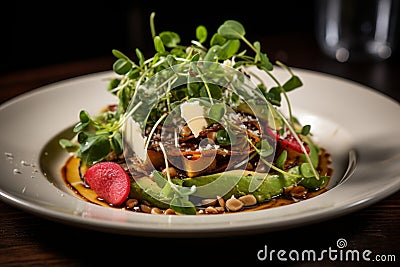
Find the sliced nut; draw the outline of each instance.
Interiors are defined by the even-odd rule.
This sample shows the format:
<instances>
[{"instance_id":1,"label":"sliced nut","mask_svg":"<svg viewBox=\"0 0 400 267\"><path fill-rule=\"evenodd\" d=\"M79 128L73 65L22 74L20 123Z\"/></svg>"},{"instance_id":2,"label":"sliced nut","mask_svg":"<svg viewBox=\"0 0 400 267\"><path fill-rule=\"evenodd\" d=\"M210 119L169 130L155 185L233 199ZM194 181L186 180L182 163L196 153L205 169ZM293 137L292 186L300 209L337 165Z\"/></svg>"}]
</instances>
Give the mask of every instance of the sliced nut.
<instances>
[{"instance_id":1,"label":"sliced nut","mask_svg":"<svg viewBox=\"0 0 400 267\"><path fill-rule=\"evenodd\" d=\"M171 178L172 177L176 177L177 175L177 170L173 167L169 167L168 169L164 168L166 169L162 170L162 174L166 176L167 176L168 171Z\"/></svg>"},{"instance_id":2,"label":"sliced nut","mask_svg":"<svg viewBox=\"0 0 400 267\"><path fill-rule=\"evenodd\" d=\"M132 209L136 206L138 205L139 201L136 199L128 199L126 202L126 207L130 209Z\"/></svg>"},{"instance_id":3,"label":"sliced nut","mask_svg":"<svg viewBox=\"0 0 400 267\"><path fill-rule=\"evenodd\" d=\"M243 208L244 205L242 201L238 199L234 198L231 198L227 200L225 206L229 211L238 211Z\"/></svg>"},{"instance_id":4,"label":"sliced nut","mask_svg":"<svg viewBox=\"0 0 400 267\"><path fill-rule=\"evenodd\" d=\"M180 129L180 130L179 134L183 137L188 137L191 133L191 129L186 125L184 126Z\"/></svg>"},{"instance_id":5,"label":"sliced nut","mask_svg":"<svg viewBox=\"0 0 400 267\"><path fill-rule=\"evenodd\" d=\"M223 213L225 211L225 207L222 207L218 206L214 208L220 213Z\"/></svg>"},{"instance_id":6,"label":"sliced nut","mask_svg":"<svg viewBox=\"0 0 400 267\"><path fill-rule=\"evenodd\" d=\"M151 207L147 205L141 204L140 207L141 211L147 213L151 213Z\"/></svg>"},{"instance_id":7,"label":"sliced nut","mask_svg":"<svg viewBox=\"0 0 400 267\"><path fill-rule=\"evenodd\" d=\"M243 196L239 197L239 200L243 202L244 206L251 206L257 204L257 200L255 196L251 194L250 194Z\"/></svg>"},{"instance_id":8,"label":"sliced nut","mask_svg":"<svg viewBox=\"0 0 400 267\"><path fill-rule=\"evenodd\" d=\"M217 196L217 198L218 202L221 207L225 207L225 201L221 196Z\"/></svg>"},{"instance_id":9,"label":"sliced nut","mask_svg":"<svg viewBox=\"0 0 400 267\"><path fill-rule=\"evenodd\" d=\"M175 215L176 213L173 209L169 208L166 210L165 210L164 214L169 215Z\"/></svg>"},{"instance_id":10,"label":"sliced nut","mask_svg":"<svg viewBox=\"0 0 400 267\"><path fill-rule=\"evenodd\" d=\"M154 214L163 214L162 210L158 209L160 208L154 207L152 209L151 207L151 212L149 213Z\"/></svg>"},{"instance_id":11,"label":"sliced nut","mask_svg":"<svg viewBox=\"0 0 400 267\"><path fill-rule=\"evenodd\" d=\"M206 213L209 214L218 214L218 210L215 208L211 206L208 206L205 210Z\"/></svg>"},{"instance_id":12,"label":"sliced nut","mask_svg":"<svg viewBox=\"0 0 400 267\"><path fill-rule=\"evenodd\" d=\"M308 191L307 190L305 187L298 185L299 186L295 186L289 191L291 192L289 192L291 196L298 199L305 198Z\"/></svg>"},{"instance_id":13,"label":"sliced nut","mask_svg":"<svg viewBox=\"0 0 400 267\"><path fill-rule=\"evenodd\" d=\"M246 170L254 170L254 166L253 165L251 162L248 162L246 165Z\"/></svg>"}]
</instances>

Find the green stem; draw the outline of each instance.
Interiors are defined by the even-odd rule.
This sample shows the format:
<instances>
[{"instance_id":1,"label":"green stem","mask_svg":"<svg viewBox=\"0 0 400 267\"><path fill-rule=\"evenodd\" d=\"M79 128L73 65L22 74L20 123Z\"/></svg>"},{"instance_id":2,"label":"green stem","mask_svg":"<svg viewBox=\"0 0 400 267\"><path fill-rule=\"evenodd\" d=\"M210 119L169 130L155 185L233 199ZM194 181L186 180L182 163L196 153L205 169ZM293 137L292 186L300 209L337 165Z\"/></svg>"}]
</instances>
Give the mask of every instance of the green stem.
<instances>
[{"instance_id":1,"label":"green stem","mask_svg":"<svg viewBox=\"0 0 400 267\"><path fill-rule=\"evenodd\" d=\"M150 16L150 26L152 38L153 38L153 40L156 35L155 27L154 22L155 12L152 12Z\"/></svg>"},{"instance_id":2,"label":"green stem","mask_svg":"<svg viewBox=\"0 0 400 267\"><path fill-rule=\"evenodd\" d=\"M151 140L151 138L155 131L157 127L161 122L168 114L169 113L164 113L157 121L153 127L147 138L148 138L145 145L145 150L147 151L149 145Z\"/></svg>"},{"instance_id":3,"label":"green stem","mask_svg":"<svg viewBox=\"0 0 400 267\"><path fill-rule=\"evenodd\" d=\"M247 140L250 144L260 156L260 160L265 164L274 170L284 175L290 176L298 178L302 177L299 175L293 174L286 172L283 170L277 167L271 163L267 161L263 158L262 158L260 154L260 150L253 144L249 138L247 138Z\"/></svg>"},{"instance_id":4,"label":"green stem","mask_svg":"<svg viewBox=\"0 0 400 267\"><path fill-rule=\"evenodd\" d=\"M256 53L258 53L257 49L252 45L254 44L251 44L243 35L241 39Z\"/></svg>"},{"instance_id":5,"label":"green stem","mask_svg":"<svg viewBox=\"0 0 400 267\"><path fill-rule=\"evenodd\" d=\"M159 145L164 157L164 159L166 171L167 180L169 184L174 191L177 195L182 196L178 189L177 185L174 184L171 179L169 169L169 165L167 155L164 147L162 143L163 142L159 142Z\"/></svg>"},{"instance_id":6,"label":"green stem","mask_svg":"<svg viewBox=\"0 0 400 267\"><path fill-rule=\"evenodd\" d=\"M319 180L319 178L320 178L318 173L314 167L310 157L309 156L306 149L305 148L302 141L300 139L295 131L291 125L287 120L283 114L279 111L277 109L277 114L281 117L282 121L286 124L289 130L300 146L307 160L307 161L310 165L313 173L316 179ZM271 105L270 103L269 105Z\"/></svg>"},{"instance_id":7,"label":"green stem","mask_svg":"<svg viewBox=\"0 0 400 267\"><path fill-rule=\"evenodd\" d=\"M291 105L288 97L286 92L280 83L272 73L268 71L265 72L273 79L280 89L283 94L287 104L289 116L290 121L293 123L293 118Z\"/></svg>"}]
</instances>

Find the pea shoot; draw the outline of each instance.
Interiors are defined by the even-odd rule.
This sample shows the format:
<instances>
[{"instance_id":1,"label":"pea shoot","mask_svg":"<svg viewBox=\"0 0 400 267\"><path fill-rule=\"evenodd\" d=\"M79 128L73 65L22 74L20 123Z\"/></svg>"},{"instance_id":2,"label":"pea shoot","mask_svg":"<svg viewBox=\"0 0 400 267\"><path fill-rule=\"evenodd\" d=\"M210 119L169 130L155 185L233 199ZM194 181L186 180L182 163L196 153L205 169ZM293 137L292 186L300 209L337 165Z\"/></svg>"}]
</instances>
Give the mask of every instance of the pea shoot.
<instances>
[{"instance_id":1,"label":"pea shoot","mask_svg":"<svg viewBox=\"0 0 400 267\"><path fill-rule=\"evenodd\" d=\"M250 103L262 114L270 118L281 132L276 132L276 139L287 131L298 144L300 153L304 153L304 163L296 170L284 171L288 154L286 150L282 151L274 164L266 159L276 152L266 138L256 142L248 137L244 139L254 151L249 158L259 157L262 162L281 176L299 180L307 187L323 187L327 180L325 176L320 176L316 170L318 159L316 148L311 148L311 156L300 138L311 134L311 126L307 125L300 127L292 113L292 109L287 93L302 86L302 81L288 66L278 61L273 64L259 41L252 42L246 38L246 30L240 22L233 20L226 20L212 36L205 26L200 24L195 30L196 39L188 45L182 45L180 35L172 31L157 32L154 24L155 12L150 15L150 27L154 48L154 55L147 59L139 48L135 49L135 59L118 50L111 50L116 59L113 65L113 70L117 76L109 81L107 90L118 98L118 103L94 116L83 110L79 112L79 122L72 128L75 135L72 139L60 139L59 144L69 152L74 153L89 165L123 156L122 127L130 116L143 127L149 127L150 137L154 134L157 128L175 108L186 101L201 99L211 123L225 121L225 127L216 131L215 142L221 146L231 146L238 142L236 133L241 128L225 118L228 113L227 107L231 106L242 110L249 109L240 101L240 93L246 94L246 88L239 92L226 90L238 77L228 77L225 72L215 67L213 74L218 80L218 84L210 83L206 72L189 63L206 62L217 63L247 74L248 67L255 67L268 75L276 85L268 88L255 73L250 73L256 81L259 81L256 94L260 94L267 104ZM161 189L159 193L163 198L170 199L171 207L179 213L196 214L195 208L188 197L196 191L195 187L188 188L177 185L171 178L169 172L165 175L155 171L154 178ZM156 89L167 88L163 95L155 95L147 91L144 85L153 78L162 80ZM282 83L272 74L275 65L289 72L290 78ZM281 106L282 98L286 101L289 115L287 119L277 108ZM166 167L168 169L167 153L161 141L159 145L163 153ZM168 76L155 76L169 69L174 69ZM149 148L150 138L145 142L145 149ZM170 90L173 84L181 84L177 87ZM145 113L147 107L151 107L151 112ZM199 79L195 82L190 82L194 77ZM188 70L185 66L192 66Z\"/></svg>"}]
</instances>

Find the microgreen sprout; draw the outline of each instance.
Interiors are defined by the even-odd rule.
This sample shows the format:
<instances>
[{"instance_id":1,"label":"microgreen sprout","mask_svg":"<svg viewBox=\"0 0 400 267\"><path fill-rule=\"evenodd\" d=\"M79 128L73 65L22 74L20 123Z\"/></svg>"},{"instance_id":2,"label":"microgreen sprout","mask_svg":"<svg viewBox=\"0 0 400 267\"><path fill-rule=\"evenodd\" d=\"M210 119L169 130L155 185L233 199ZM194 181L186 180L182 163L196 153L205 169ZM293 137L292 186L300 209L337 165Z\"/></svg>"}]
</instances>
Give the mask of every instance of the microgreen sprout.
<instances>
[{"instance_id":1,"label":"microgreen sprout","mask_svg":"<svg viewBox=\"0 0 400 267\"><path fill-rule=\"evenodd\" d=\"M262 97L266 104L252 103L258 110L268 110L264 119L271 122L278 134L290 133L299 145L304 157L298 171L284 169L289 153L284 149L274 162L266 159L273 155L276 151L267 140L255 141L248 137L247 141L253 150L249 158L253 159L258 155L262 163L281 175L300 179L306 186L322 185L327 178L318 174L315 166L318 161L315 147L310 148L313 152L309 155L300 136L307 138L311 130L310 124L300 127L294 115L287 93L303 85L301 79L284 63L276 60L275 65L286 70L290 77L283 83L273 73L274 66L270 61L259 41L252 42L247 39L245 29L242 24L234 20L226 20L212 36L204 25L199 25L195 30L196 40L192 40L188 46L182 45L180 36L172 31L157 32L154 24L155 12L150 14L150 27L154 48L154 56L146 58L137 47L135 51L135 59L114 48L111 53L117 58L112 66L117 78L110 79L107 90L118 98L118 103L97 116L93 116L83 109L79 114L79 122L72 128L75 135L72 139L60 139L59 144L68 151L74 153L89 165L105 160L110 157L123 155L122 130L124 123L131 117L142 126L142 130L146 130L148 134L143 147L147 150L150 145L151 138L167 116L173 112L174 108L185 102L202 98L206 103L209 120L214 123L223 121L226 127L215 132L215 141L222 146L230 146L236 143L237 132L244 130L227 118L227 106L243 108L239 94L228 89L231 84L236 82L236 78L218 69L213 73L222 84L209 83L203 69L195 67L202 62L217 63L252 77L258 83L255 88L239 88L245 94L252 90L251 95ZM195 187L186 188L174 183L169 172L169 164L164 145L159 141L159 146L164 157L166 173L166 177L157 171L154 177L162 184L161 194L164 199L169 199L171 207L178 213L195 214L196 210L188 198L196 191ZM272 79L274 86L268 87L251 67L255 67ZM288 105L288 120L278 109L281 105L282 97ZM162 81L150 89L145 87L146 83L155 77ZM170 76L155 76L168 68L174 71ZM175 131L175 145L178 146L178 138ZM187 63L192 63L190 70L186 69ZM144 110L149 107L151 111L147 114ZM181 70L173 66L183 66ZM155 90L161 94L152 94ZM194 82L190 82L195 78L199 78ZM180 86L174 87L178 82Z\"/></svg>"}]
</instances>

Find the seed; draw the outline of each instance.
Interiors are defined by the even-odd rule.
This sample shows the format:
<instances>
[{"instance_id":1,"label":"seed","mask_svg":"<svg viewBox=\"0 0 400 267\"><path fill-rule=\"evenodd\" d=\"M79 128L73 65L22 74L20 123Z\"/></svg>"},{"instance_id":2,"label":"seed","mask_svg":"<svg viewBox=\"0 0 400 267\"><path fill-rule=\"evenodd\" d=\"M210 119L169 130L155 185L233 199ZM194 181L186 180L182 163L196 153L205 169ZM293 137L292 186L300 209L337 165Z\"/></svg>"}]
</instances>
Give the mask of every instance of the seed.
<instances>
[{"instance_id":1,"label":"seed","mask_svg":"<svg viewBox=\"0 0 400 267\"><path fill-rule=\"evenodd\" d=\"M131 209L136 206L138 205L138 200L136 199L128 199L126 202L126 207L130 209Z\"/></svg>"},{"instance_id":2,"label":"seed","mask_svg":"<svg viewBox=\"0 0 400 267\"><path fill-rule=\"evenodd\" d=\"M243 208L244 204L242 201L233 197L227 200L225 205L228 210L231 211L238 211Z\"/></svg>"},{"instance_id":3,"label":"seed","mask_svg":"<svg viewBox=\"0 0 400 267\"><path fill-rule=\"evenodd\" d=\"M169 208L166 210L165 210L164 214L169 215L175 215L176 213L173 209Z\"/></svg>"},{"instance_id":4,"label":"seed","mask_svg":"<svg viewBox=\"0 0 400 267\"><path fill-rule=\"evenodd\" d=\"M151 212L149 213L154 214L162 214L163 213L162 210L158 209L160 208L154 207L152 209L151 207Z\"/></svg>"},{"instance_id":5,"label":"seed","mask_svg":"<svg viewBox=\"0 0 400 267\"><path fill-rule=\"evenodd\" d=\"M300 199L301 198L305 198L307 193L307 189L305 187L301 186L294 186L290 191L290 193L292 197Z\"/></svg>"},{"instance_id":6,"label":"seed","mask_svg":"<svg viewBox=\"0 0 400 267\"><path fill-rule=\"evenodd\" d=\"M253 170L254 168L254 167L251 162L248 162L246 165L246 170Z\"/></svg>"},{"instance_id":7,"label":"seed","mask_svg":"<svg viewBox=\"0 0 400 267\"><path fill-rule=\"evenodd\" d=\"M185 125L186 126L183 126L180 130L179 134L183 137L186 137L190 135L191 133L191 131L189 127Z\"/></svg>"},{"instance_id":8,"label":"seed","mask_svg":"<svg viewBox=\"0 0 400 267\"><path fill-rule=\"evenodd\" d=\"M219 212L217 213L223 213L225 211L225 207L222 207L218 206L214 208Z\"/></svg>"},{"instance_id":9,"label":"seed","mask_svg":"<svg viewBox=\"0 0 400 267\"><path fill-rule=\"evenodd\" d=\"M225 201L222 197L218 196L217 197L218 202L221 207L225 207Z\"/></svg>"},{"instance_id":10,"label":"seed","mask_svg":"<svg viewBox=\"0 0 400 267\"><path fill-rule=\"evenodd\" d=\"M205 210L207 214L217 214L218 212L218 210L217 210L213 207L212 206L208 206Z\"/></svg>"},{"instance_id":11,"label":"seed","mask_svg":"<svg viewBox=\"0 0 400 267\"><path fill-rule=\"evenodd\" d=\"M175 168L173 167L169 167L168 170L166 169L163 170L162 173L163 174L166 176L167 176L167 173L168 171L170 176L171 177L175 177L177 176L177 172Z\"/></svg>"},{"instance_id":12,"label":"seed","mask_svg":"<svg viewBox=\"0 0 400 267\"><path fill-rule=\"evenodd\" d=\"M251 206L257 204L257 200L255 196L251 194L250 194L243 196L239 197L239 200L243 202L244 206Z\"/></svg>"},{"instance_id":13,"label":"seed","mask_svg":"<svg viewBox=\"0 0 400 267\"><path fill-rule=\"evenodd\" d=\"M147 213L151 213L151 208L147 205L142 204L141 203L140 208L142 211L143 212Z\"/></svg>"}]
</instances>

